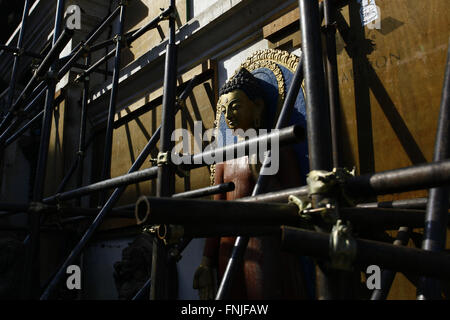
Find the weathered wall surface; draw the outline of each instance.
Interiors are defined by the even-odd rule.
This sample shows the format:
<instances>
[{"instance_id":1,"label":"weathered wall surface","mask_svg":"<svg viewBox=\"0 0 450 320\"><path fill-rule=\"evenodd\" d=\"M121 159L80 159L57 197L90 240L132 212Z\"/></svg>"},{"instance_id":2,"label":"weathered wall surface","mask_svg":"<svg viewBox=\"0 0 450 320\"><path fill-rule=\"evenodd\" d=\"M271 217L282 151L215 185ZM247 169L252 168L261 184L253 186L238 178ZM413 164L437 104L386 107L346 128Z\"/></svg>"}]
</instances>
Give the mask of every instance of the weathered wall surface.
<instances>
[{"instance_id":1,"label":"weathered wall surface","mask_svg":"<svg viewBox=\"0 0 450 320\"><path fill-rule=\"evenodd\" d=\"M432 161L439 110L450 27L450 9L446 1L434 0L424 2L416 0L377 0L376 3L381 9L380 29L362 28L358 7L354 4L342 10L342 15L338 20L339 37L337 42L338 52L339 79L342 109L341 136L344 143L342 147L345 165L350 167L354 165L360 173L378 172ZM397 275L389 296L390 299L415 299L415 287L402 273ZM378 198L386 201L412 197L427 196L426 190L385 196ZM394 237L396 232L390 232ZM449 240L446 247L450 247Z\"/></svg>"},{"instance_id":2,"label":"weathered wall surface","mask_svg":"<svg viewBox=\"0 0 450 320\"><path fill-rule=\"evenodd\" d=\"M431 161L433 153L437 118L439 110L450 24L448 4L439 0L432 0L425 3L414 0L385 1L379 0L377 4L381 10L381 29L362 28L357 7L352 5L342 11L343 15L338 21L338 30L342 32L338 38L339 66L339 75L343 116L343 136L347 142L344 146L346 165L356 164L358 170L362 173L387 170Z\"/></svg>"}]
</instances>

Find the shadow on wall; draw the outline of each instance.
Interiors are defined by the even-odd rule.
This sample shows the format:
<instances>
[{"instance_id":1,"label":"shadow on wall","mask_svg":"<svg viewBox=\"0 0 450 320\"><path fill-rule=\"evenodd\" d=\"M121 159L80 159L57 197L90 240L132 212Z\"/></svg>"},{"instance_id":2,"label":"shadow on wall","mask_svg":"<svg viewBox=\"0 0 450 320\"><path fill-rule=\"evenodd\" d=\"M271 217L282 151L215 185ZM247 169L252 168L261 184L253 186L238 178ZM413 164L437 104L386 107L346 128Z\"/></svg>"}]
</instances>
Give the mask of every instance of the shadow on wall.
<instances>
[{"instance_id":1,"label":"shadow on wall","mask_svg":"<svg viewBox=\"0 0 450 320\"><path fill-rule=\"evenodd\" d=\"M367 57L375 48L371 40L365 38L364 30L360 23L359 6L355 5L350 5L350 14L351 28L346 22L342 14L338 14L337 21L337 28L344 42L345 48L353 61L354 79L355 104L358 106L356 110L357 115L359 156L360 174L374 172L374 149L373 140L372 117L370 97L370 91L374 95L406 153L413 164L418 164L425 163L426 159L424 155L394 103L390 95L370 63ZM356 42L365 44L356 46Z\"/></svg>"},{"instance_id":2,"label":"shadow on wall","mask_svg":"<svg viewBox=\"0 0 450 320\"><path fill-rule=\"evenodd\" d=\"M125 32L136 29L136 25L137 25L148 16L149 12L148 7L140 0L133 0L135 1L130 1L126 9L126 12L124 30ZM134 61L135 57L131 50L127 47L122 49L122 66L125 66Z\"/></svg>"}]
</instances>

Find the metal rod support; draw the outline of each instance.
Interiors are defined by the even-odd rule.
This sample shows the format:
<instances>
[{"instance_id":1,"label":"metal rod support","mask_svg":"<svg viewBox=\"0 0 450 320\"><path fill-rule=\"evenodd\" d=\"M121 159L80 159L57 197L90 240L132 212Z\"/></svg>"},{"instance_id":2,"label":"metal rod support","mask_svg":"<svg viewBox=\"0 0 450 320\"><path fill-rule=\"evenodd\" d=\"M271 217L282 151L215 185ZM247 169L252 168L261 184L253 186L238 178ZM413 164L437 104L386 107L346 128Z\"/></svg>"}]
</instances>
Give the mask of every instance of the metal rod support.
<instances>
[{"instance_id":1,"label":"metal rod support","mask_svg":"<svg viewBox=\"0 0 450 320\"><path fill-rule=\"evenodd\" d=\"M286 204L230 201L182 199L150 197L141 196L136 204L136 218L139 222L153 225L162 224L172 224L176 225L193 224L199 225L204 224L211 225L216 224L268 225L297 224L300 219L297 206L293 204Z\"/></svg>"},{"instance_id":2,"label":"metal rod support","mask_svg":"<svg viewBox=\"0 0 450 320\"><path fill-rule=\"evenodd\" d=\"M326 41L326 63L328 87L328 92L330 112L330 123L333 166L333 168L340 168L340 158L339 151L340 145L339 138L340 134L339 130L340 118L340 109L339 86L336 45L336 26L335 13L337 9L333 6L335 1L329 0L324 0L324 12Z\"/></svg>"},{"instance_id":3,"label":"metal rod support","mask_svg":"<svg viewBox=\"0 0 450 320\"><path fill-rule=\"evenodd\" d=\"M176 89L177 69L177 47L175 41L175 20L173 16L169 16L169 39L166 48L165 61L164 82L161 127L161 131L160 152L165 153L171 152L174 144L170 138L175 128ZM153 243L152 260L150 299L152 300L161 299L166 300L169 296L167 281L168 275L167 254L166 249L162 241L156 238ZM162 163L158 165L158 176L156 193L158 197L169 197L173 195L175 187L175 169L168 163ZM170 8L175 11L175 0L170 0Z\"/></svg>"},{"instance_id":4,"label":"metal rod support","mask_svg":"<svg viewBox=\"0 0 450 320\"><path fill-rule=\"evenodd\" d=\"M446 241L448 218L449 196L450 189L448 185L437 188L433 188L429 190L429 202L428 200L425 222L424 236L422 244L422 249L436 252L444 251L446 247ZM449 42L441 102L438 126L436 136L433 161L440 161L450 158L450 40ZM418 299L422 300L429 299L442 299L440 283L436 279L428 278L421 278L419 282L418 293Z\"/></svg>"},{"instance_id":5,"label":"metal rod support","mask_svg":"<svg viewBox=\"0 0 450 320\"><path fill-rule=\"evenodd\" d=\"M443 279L450 279L450 255L442 252L434 252L413 248L408 248L371 240L355 239L357 250L354 265L364 267L371 265L377 265L382 268L402 272L409 272L414 274L425 275L436 277ZM287 251L301 255L314 257L328 260L330 249L330 234L326 233L310 231L291 227L282 227L282 248ZM422 263L425 261L429 263Z\"/></svg>"},{"instance_id":6,"label":"metal rod support","mask_svg":"<svg viewBox=\"0 0 450 320\"><path fill-rule=\"evenodd\" d=\"M56 84L56 80L51 77L48 82L40 139L38 157L32 197L33 202L39 202L43 199L46 173L51 130L51 122L53 114L54 103ZM28 290L24 292L25 296L32 297L37 297L40 293L40 232L41 217L39 211L28 215L28 221L30 228L30 240L26 262L27 269L25 280L25 286L28 286ZM58 0L55 16L55 23L53 33L52 49L44 60L33 78L42 76L41 72L45 72L48 64L50 73L55 72L55 60L59 54L73 35L73 31L66 28L61 35L61 33L64 11L64 0Z\"/></svg>"},{"instance_id":7,"label":"metal rod support","mask_svg":"<svg viewBox=\"0 0 450 320\"><path fill-rule=\"evenodd\" d=\"M368 174L348 179L346 183L345 189L349 194L357 196L375 195L379 195L425 189L446 185L450 184L450 160L435 162L397 169L372 174Z\"/></svg>"},{"instance_id":8,"label":"metal rod support","mask_svg":"<svg viewBox=\"0 0 450 320\"><path fill-rule=\"evenodd\" d=\"M14 58L13 66L11 76L9 87L9 92L7 104L7 109L9 110L11 109L14 97L16 81L17 72L19 67L20 61L20 55L16 54ZM30 0L25 0L22 18L21 26L18 40L17 44L18 54L23 48L23 41L25 33L27 21L30 5Z\"/></svg>"},{"instance_id":9,"label":"metal rod support","mask_svg":"<svg viewBox=\"0 0 450 320\"><path fill-rule=\"evenodd\" d=\"M121 46L120 39L123 34L125 11L125 7L122 3L120 6L119 23L118 39L116 43L115 52L114 67L112 85L109 104L107 124L105 140L105 144L101 177L102 181L110 178L111 164L112 149L114 124L114 118L116 111L117 98L119 79L121 67ZM103 202L106 195L107 194L101 193L101 202Z\"/></svg>"},{"instance_id":10,"label":"metal rod support","mask_svg":"<svg viewBox=\"0 0 450 320\"><path fill-rule=\"evenodd\" d=\"M21 106L23 102L31 92L39 78L43 77L53 63L69 41L75 32L66 28L64 31L54 44L54 45L41 63L37 70L24 89L1 123L0 126L0 132L4 130L7 125L9 125L10 121L14 118L14 114Z\"/></svg>"},{"instance_id":11,"label":"metal rod support","mask_svg":"<svg viewBox=\"0 0 450 320\"><path fill-rule=\"evenodd\" d=\"M208 196L216 194L229 192L234 190L235 186L233 182L228 182L230 183L226 183L203 188L195 190L188 191L172 195L172 198L196 198Z\"/></svg>"}]
</instances>

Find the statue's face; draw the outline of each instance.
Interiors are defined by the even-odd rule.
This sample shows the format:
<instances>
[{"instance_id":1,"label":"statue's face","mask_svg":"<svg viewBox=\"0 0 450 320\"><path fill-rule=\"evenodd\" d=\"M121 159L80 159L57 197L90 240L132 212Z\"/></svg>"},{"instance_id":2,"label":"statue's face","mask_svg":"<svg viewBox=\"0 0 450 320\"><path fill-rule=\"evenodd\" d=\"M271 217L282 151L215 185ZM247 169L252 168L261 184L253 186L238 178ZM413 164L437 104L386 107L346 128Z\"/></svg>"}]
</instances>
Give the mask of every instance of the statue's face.
<instances>
[{"instance_id":1,"label":"statue's face","mask_svg":"<svg viewBox=\"0 0 450 320\"><path fill-rule=\"evenodd\" d=\"M255 127L255 120L258 119L259 121L260 113L260 107L257 102L252 102L244 91L240 90L234 90L234 91L221 95L218 102L218 107L222 107L224 111L226 122L230 129L240 129L245 130Z\"/></svg>"}]
</instances>

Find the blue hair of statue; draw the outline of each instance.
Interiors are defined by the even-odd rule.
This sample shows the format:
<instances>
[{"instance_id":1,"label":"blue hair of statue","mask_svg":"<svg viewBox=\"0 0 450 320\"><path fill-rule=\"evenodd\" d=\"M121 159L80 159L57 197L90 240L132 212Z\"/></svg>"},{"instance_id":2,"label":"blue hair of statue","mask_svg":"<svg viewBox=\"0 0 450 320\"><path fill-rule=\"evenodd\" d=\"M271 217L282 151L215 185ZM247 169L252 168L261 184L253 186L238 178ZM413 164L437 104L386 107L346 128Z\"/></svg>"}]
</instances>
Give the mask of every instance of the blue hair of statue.
<instances>
[{"instance_id":1,"label":"blue hair of statue","mask_svg":"<svg viewBox=\"0 0 450 320\"><path fill-rule=\"evenodd\" d=\"M244 91L250 100L254 101L258 98L264 99L264 94L262 89L257 79L245 68L241 68L230 80L226 82L219 92L219 96L223 95L236 90L240 90Z\"/></svg>"}]
</instances>

